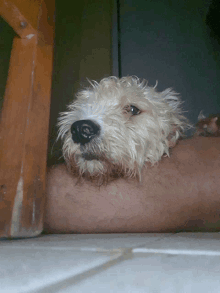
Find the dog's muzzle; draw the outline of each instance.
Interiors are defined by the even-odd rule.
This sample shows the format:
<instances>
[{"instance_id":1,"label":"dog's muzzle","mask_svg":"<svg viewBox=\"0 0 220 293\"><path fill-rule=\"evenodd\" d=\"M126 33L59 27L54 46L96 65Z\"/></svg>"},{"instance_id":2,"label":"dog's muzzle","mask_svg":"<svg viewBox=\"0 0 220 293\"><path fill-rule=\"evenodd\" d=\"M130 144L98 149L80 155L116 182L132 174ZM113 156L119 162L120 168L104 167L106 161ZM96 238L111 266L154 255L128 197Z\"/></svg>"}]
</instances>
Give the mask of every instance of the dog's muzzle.
<instances>
[{"instance_id":1,"label":"dog's muzzle","mask_svg":"<svg viewBox=\"0 0 220 293\"><path fill-rule=\"evenodd\" d=\"M91 120L80 120L75 122L74 122L71 127L72 140L76 143L83 145L89 142L100 134L100 126L95 123Z\"/></svg>"}]
</instances>

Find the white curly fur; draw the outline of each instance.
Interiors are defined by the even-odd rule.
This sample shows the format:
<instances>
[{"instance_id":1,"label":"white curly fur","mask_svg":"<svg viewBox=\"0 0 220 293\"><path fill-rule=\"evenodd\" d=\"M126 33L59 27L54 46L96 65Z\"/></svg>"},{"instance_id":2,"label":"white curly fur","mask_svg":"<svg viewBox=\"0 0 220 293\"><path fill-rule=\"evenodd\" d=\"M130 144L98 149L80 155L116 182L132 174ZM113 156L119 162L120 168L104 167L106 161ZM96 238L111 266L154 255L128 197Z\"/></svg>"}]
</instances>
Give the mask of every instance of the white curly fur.
<instances>
[{"instance_id":1,"label":"white curly fur","mask_svg":"<svg viewBox=\"0 0 220 293\"><path fill-rule=\"evenodd\" d=\"M182 113L180 100L177 94L169 88L160 93L156 91L156 87L148 87L146 80L141 81L136 77L122 77L124 78L111 77L102 79L99 83L92 81L90 87L78 92L76 101L68 106L68 111L61 114L58 125L59 129L58 138L63 139L63 154L69 168L74 172L79 174L79 176L97 180L102 183L110 178L114 178L119 176L134 177L141 177L141 170L146 162L154 163L159 161L164 154L169 155L169 147L174 146L177 140L189 126L186 119ZM74 122L87 119L91 120L101 127L99 135L84 145L77 144L72 140L71 127ZM133 105L141 111L135 115L131 112ZM86 160L85 155L92 156L92 159Z\"/></svg>"}]
</instances>

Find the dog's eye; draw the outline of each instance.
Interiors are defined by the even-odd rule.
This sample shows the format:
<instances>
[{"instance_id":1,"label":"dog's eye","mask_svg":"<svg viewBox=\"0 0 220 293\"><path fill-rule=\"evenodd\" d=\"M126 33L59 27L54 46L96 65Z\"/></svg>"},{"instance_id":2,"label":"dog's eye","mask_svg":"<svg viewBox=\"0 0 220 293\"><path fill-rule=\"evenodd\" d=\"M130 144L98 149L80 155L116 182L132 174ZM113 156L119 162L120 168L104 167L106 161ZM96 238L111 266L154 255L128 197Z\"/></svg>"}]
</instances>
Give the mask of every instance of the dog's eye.
<instances>
[{"instance_id":1,"label":"dog's eye","mask_svg":"<svg viewBox=\"0 0 220 293\"><path fill-rule=\"evenodd\" d=\"M132 115L136 115L140 114L141 111L136 107L132 105L130 107L130 113L131 111Z\"/></svg>"},{"instance_id":2,"label":"dog's eye","mask_svg":"<svg viewBox=\"0 0 220 293\"><path fill-rule=\"evenodd\" d=\"M128 105L124 107L125 114L126 113L128 113L132 115L132 116L135 115L139 115L141 113L141 109L140 111L136 106L132 105Z\"/></svg>"},{"instance_id":3,"label":"dog's eye","mask_svg":"<svg viewBox=\"0 0 220 293\"><path fill-rule=\"evenodd\" d=\"M141 111L135 106L131 105L127 108L127 111L131 113L132 115L136 115L140 114Z\"/></svg>"}]
</instances>

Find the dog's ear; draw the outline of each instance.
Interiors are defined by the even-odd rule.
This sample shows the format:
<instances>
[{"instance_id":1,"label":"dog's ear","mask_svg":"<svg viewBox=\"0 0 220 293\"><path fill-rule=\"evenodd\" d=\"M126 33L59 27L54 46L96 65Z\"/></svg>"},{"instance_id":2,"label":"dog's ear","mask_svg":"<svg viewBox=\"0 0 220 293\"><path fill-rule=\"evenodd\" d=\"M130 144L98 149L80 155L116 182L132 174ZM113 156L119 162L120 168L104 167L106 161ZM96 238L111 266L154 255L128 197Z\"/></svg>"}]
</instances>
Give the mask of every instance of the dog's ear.
<instances>
[{"instance_id":1,"label":"dog's ear","mask_svg":"<svg viewBox=\"0 0 220 293\"><path fill-rule=\"evenodd\" d=\"M207 117L203 114L203 110L201 110L198 116L198 121L205 119Z\"/></svg>"}]
</instances>

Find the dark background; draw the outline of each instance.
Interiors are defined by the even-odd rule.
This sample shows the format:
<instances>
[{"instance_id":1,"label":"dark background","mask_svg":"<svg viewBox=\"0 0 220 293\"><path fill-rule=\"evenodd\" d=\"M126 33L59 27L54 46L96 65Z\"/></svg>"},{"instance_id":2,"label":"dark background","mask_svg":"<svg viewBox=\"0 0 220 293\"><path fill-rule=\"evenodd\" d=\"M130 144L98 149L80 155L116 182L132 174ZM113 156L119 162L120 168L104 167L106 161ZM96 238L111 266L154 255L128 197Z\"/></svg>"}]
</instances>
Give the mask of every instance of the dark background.
<instances>
[{"instance_id":1,"label":"dark background","mask_svg":"<svg viewBox=\"0 0 220 293\"><path fill-rule=\"evenodd\" d=\"M67 105L73 100L75 92L82 86L87 85L86 78L97 80L110 75L134 75L148 80L150 85L154 85L158 80L158 91L163 90L168 87L172 87L175 91L181 94L187 116L192 123L196 123L199 112L203 110L204 114L220 113L220 6L219 1L201 0L166 0L162 1L156 0L108 0L104 1L98 0L85 0L79 1L77 7L74 1L56 0L56 25L52 91L50 128L48 158L48 165L60 162L61 150L61 143L55 141L57 133L56 123L59 112L65 111ZM1 19L0 24L0 96L2 104L7 76L11 47L14 34L11 28Z\"/></svg>"}]
</instances>

